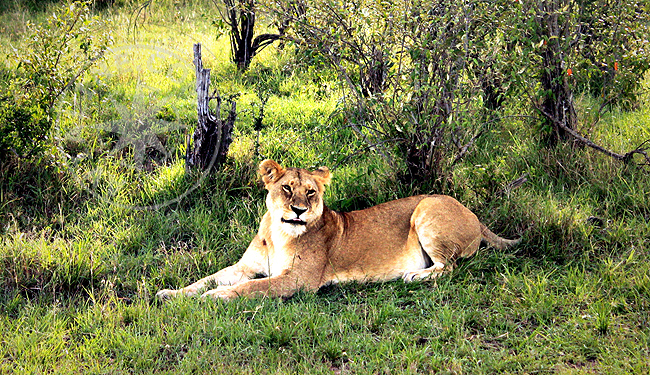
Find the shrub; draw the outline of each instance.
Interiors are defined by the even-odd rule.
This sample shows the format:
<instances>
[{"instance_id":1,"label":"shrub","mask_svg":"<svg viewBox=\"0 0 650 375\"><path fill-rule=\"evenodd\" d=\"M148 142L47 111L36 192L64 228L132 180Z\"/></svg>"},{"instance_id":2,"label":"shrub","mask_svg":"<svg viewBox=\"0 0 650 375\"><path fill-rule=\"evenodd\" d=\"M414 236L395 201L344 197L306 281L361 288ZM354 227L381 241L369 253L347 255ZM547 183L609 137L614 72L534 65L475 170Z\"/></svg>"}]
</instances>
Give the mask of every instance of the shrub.
<instances>
[{"instance_id":1,"label":"shrub","mask_svg":"<svg viewBox=\"0 0 650 375\"><path fill-rule=\"evenodd\" d=\"M0 98L0 158L4 158L11 153L23 158L38 155L47 143L49 134L55 119L55 106L59 98L101 57L112 41L110 33L101 30L104 24L96 17L92 17L88 2L73 2L55 10L44 22L37 24L27 23L27 36L21 46L13 49L12 57L18 64L5 72L2 87L6 94Z\"/></svg>"}]
</instances>

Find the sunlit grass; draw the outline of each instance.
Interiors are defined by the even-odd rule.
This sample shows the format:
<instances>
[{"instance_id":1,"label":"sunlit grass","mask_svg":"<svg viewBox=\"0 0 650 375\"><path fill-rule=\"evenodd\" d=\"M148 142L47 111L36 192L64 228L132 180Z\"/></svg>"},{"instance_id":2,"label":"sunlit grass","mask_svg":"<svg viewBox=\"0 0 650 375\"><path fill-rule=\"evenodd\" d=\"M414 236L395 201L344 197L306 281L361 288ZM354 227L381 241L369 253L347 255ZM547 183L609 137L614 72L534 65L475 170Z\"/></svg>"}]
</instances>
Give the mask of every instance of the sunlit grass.
<instances>
[{"instance_id":1,"label":"sunlit grass","mask_svg":"<svg viewBox=\"0 0 650 375\"><path fill-rule=\"evenodd\" d=\"M95 69L84 83L88 89L66 99L58 129L65 153L57 169L25 169L0 176L0 213L9 220L0 227L0 373L349 373L649 373L650 338L646 327L650 300L650 181L647 174L588 149L563 144L551 150L544 147L526 121L514 116L491 126L462 161L453 167L448 191L431 190L433 185L404 186L396 175L397 162L365 150L366 144L335 113L340 94L334 85L292 66L291 52L270 47L257 57L246 74L239 74L229 60L229 42L225 36L218 38L210 22L216 14L199 1L186 1L183 6L160 0L143 14L134 34L132 8L110 9L117 46L148 46L125 50L122 68ZM271 157L288 166L333 168L333 179L324 199L335 210L353 210L416 193L449 193L457 197L494 231L508 237L524 236L521 246L508 251L483 248L473 258L460 260L455 270L434 281L410 284L399 282L329 286L315 294L302 292L290 299L240 299L227 303L186 298L161 303L152 298L159 289L180 287L237 261L252 239L265 210L264 191L255 174L260 157ZM204 65L210 68L221 95L239 94L237 123L228 161L216 175L185 174L185 138L196 124L193 74L175 63L191 64L192 42L203 43ZM609 148L623 153L649 137L647 102L634 112L608 111L588 135ZM142 112L180 126L171 130L152 127L171 157L166 159L150 149L140 165L133 145L115 151L122 135L105 126L117 119L129 124L144 119ZM259 155L255 154L257 135L252 126L260 102L259 77L270 72L272 93L265 109L265 122L259 138ZM159 46L169 58L142 60L154 52ZM528 181L510 190L508 184L523 175ZM87 116L78 118L81 94L88 100L81 105Z\"/></svg>"}]
</instances>

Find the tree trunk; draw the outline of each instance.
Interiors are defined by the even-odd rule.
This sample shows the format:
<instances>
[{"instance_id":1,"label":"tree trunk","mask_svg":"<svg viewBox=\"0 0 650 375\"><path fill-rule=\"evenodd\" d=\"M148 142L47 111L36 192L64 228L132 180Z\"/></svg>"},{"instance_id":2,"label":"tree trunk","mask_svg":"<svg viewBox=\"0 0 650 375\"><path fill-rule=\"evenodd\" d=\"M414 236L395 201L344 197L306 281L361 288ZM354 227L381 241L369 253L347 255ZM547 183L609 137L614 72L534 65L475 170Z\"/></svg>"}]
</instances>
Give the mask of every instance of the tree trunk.
<instances>
[{"instance_id":1,"label":"tree trunk","mask_svg":"<svg viewBox=\"0 0 650 375\"><path fill-rule=\"evenodd\" d=\"M255 53L252 45L255 22L254 1L240 1L238 6L231 1L229 7L229 19L231 27L230 38L231 36L231 48L233 55L233 59L236 64L239 71L245 71L248 67ZM230 3L226 0L226 4Z\"/></svg>"},{"instance_id":2,"label":"tree trunk","mask_svg":"<svg viewBox=\"0 0 650 375\"><path fill-rule=\"evenodd\" d=\"M220 96L212 97L209 92L210 80L210 69L203 69L200 44L194 44L194 59L196 78L198 124L193 136L194 144L192 148L188 139L186 155L186 169L197 167L205 171L217 168L225 161L232 138L232 132L236 116L236 102L231 99L227 100L231 107L227 117L223 120L220 113L222 100ZM212 113L209 108L210 99L216 99L216 115Z\"/></svg>"},{"instance_id":3,"label":"tree trunk","mask_svg":"<svg viewBox=\"0 0 650 375\"><path fill-rule=\"evenodd\" d=\"M544 41L544 48L541 53L542 61L542 69L540 82L545 94L539 108L552 131L548 135L548 143L552 145L571 138L566 129L575 129L577 118L573 100L573 93L567 81L567 70L565 66L564 55L562 45L569 36L570 26L569 20L560 20L560 9L559 4L542 2L540 6L539 15L540 22L537 36Z\"/></svg>"},{"instance_id":4,"label":"tree trunk","mask_svg":"<svg viewBox=\"0 0 650 375\"><path fill-rule=\"evenodd\" d=\"M278 34L261 34L254 38L254 32L256 21L256 14L257 0L223 0L226 7L226 13L224 19L230 28L230 37L232 57L239 71L245 71L249 66L253 57L263 49L277 40L281 39L285 30L288 26L288 20L286 20L280 25Z\"/></svg>"},{"instance_id":5,"label":"tree trunk","mask_svg":"<svg viewBox=\"0 0 650 375\"><path fill-rule=\"evenodd\" d=\"M566 80L566 73L563 68L559 49L550 47L542 54L544 70L541 79L541 83L546 94L541 105L543 113L552 129L549 139L550 145L555 144L559 141L567 140L571 137L565 130L565 128L574 129L577 121L573 98L573 94Z\"/></svg>"}]
</instances>

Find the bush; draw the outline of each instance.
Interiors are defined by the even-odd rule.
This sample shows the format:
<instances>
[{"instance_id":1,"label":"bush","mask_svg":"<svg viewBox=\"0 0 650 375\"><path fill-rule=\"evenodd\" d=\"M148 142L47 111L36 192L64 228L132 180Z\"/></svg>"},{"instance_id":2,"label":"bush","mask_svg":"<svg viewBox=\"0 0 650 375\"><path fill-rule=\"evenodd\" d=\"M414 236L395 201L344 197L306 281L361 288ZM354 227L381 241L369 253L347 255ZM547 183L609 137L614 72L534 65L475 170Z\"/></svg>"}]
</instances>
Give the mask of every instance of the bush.
<instances>
[{"instance_id":1,"label":"bush","mask_svg":"<svg viewBox=\"0 0 650 375\"><path fill-rule=\"evenodd\" d=\"M43 142L52 124L52 120L47 111L39 102L30 100L29 96L23 95L16 91L22 89L16 84L20 80L16 80L1 90L9 93L0 98L0 160L4 159L10 151L14 154L20 156L25 156L33 154Z\"/></svg>"},{"instance_id":2,"label":"bush","mask_svg":"<svg viewBox=\"0 0 650 375\"><path fill-rule=\"evenodd\" d=\"M23 158L38 155L47 143L48 136L54 122L56 101L101 57L112 41L110 34L102 30L103 22L92 16L88 2L73 2L55 10L45 21L39 24L27 23L27 35L24 45L14 49L11 58L18 62L17 66L6 69L2 85L2 91L8 93L0 98L0 158L4 160L10 153Z\"/></svg>"},{"instance_id":3,"label":"bush","mask_svg":"<svg viewBox=\"0 0 650 375\"><path fill-rule=\"evenodd\" d=\"M294 2L277 1L278 19L291 19L290 39L296 42L302 54L313 57L323 65L337 72L340 81L347 90L340 107L345 116L345 124L353 129L368 144L367 149L377 150L386 156L394 146L407 169L401 175L404 181L446 181L449 164L462 153L462 145L468 143L474 130L465 125L477 122L466 120L474 114L478 86L469 72L467 61L472 51L484 50L469 37L472 22L464 15L471 9L466 5L447 0L433 3L419 0L393 3L362 1L353 4L333 2L329 0L314 0L302 7L296 7Z\"/></svg>"},{"instance_id":4,"label":"bush","mask_svg":"<svg viewBox=\"0 0 650 375\"><path fill-rule=\"evenodd\" d=\"M577 49L579 56L576 60L576 85L578 90L588 92L595 97L599 97L611 104L617 104L627 109L637 106L643 78L650 67L650 44L648 40L650 19L650 4L633 0L625 0L609 4L596 0L584 1L579 16L580 27L586 30Z\"/></svg>"}]
</instances>

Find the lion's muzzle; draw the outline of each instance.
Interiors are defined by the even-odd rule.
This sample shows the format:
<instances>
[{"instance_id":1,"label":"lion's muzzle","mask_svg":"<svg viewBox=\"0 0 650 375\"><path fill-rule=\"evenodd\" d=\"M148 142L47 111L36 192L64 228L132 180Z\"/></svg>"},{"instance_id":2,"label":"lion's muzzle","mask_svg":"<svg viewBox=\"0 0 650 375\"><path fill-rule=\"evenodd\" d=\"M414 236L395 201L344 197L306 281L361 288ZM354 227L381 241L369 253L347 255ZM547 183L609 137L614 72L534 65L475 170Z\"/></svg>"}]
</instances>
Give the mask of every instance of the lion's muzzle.
<instances>
[{"instance_id":1,"label":"lion's muzzle","mask_svg":"<svg viewBox=\"0 0 650 375\"><path fill-rule=\"evenodd\" d=\"M300 216L309 210L306 208L290 205L291 211L295 214L295 218L286 218L282 217L281 220L284 223L286 223L294 225L307 225L306 221L302 220Z\"/></svg>"}]
</instances>

